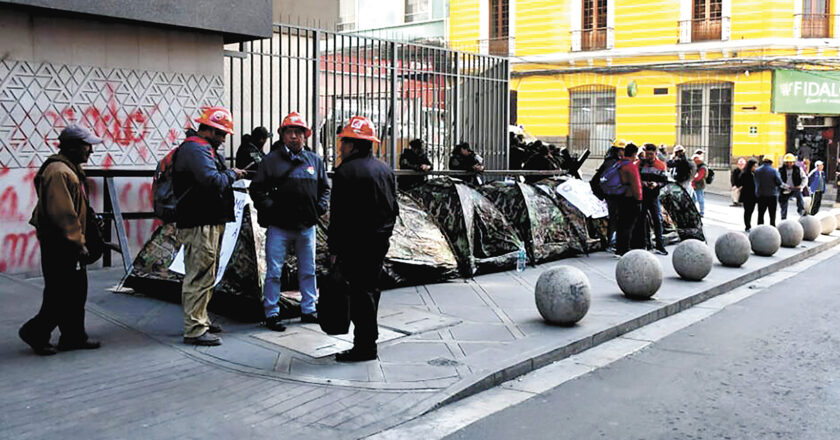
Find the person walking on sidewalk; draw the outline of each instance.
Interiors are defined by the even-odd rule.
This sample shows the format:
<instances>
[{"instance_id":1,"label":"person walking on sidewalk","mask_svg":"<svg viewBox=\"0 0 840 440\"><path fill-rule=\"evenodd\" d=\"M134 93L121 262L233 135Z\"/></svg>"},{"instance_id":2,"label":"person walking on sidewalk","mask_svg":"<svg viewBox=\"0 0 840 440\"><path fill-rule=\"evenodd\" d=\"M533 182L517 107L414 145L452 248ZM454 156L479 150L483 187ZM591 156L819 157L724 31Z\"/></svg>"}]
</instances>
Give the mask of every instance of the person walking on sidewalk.
<instances>
[{"instance_id":1,"label":"person walking on sidewalk","mask_svg":"<svg viewBox=\"0 0 840 440\"><path fill-rule=\"evenodd\" d=\"M691 184L694 191L695 200L699 207L700 216L703 217L705 204L704 196L704 192L706 184L706 179L708 171L707 167L703 161L703 156L699 154L695 154L692 158L696 168L696 171L692 180Z\"/></svg>"},{"instance_id":2,"label":"person walking on sidewalk","mask_svg":"<svg viewBox=\"0 0 840 440\"><path fill-rule=\"evenodd\" d=\"M739 175L739 179L736 183L741 190L739 194L739 202L744 206L744 213L743 217L745 226L745 231L748 232L751 230L751 220L757 202L755 178L755 168L757 164L757 160L751 159L747 163Z\"/></svg>"},{"instance_id":3,"label":"person walking on sidewalk","mask_svg":"<svg viewBox=\"0 0 840 440\"><path fill-rule=\"evenodd\" d=\"M89 205L86 189L86 177L81 165L88 161L94 145L103 142L83 127L73 124L66 127L59 135L59 153L49 157L41 167L35 177L34 182L38 200L29 223L35 227L40 246L42 271L44 280L42 304L38 314L23 325L18 334L38 355L53 355L57 350L95 349L100 347L100 343L89 338L85 330L85 308L88 286L86 267L88 255L85 233L88 221L96 221L88 217ZM51 333L57 326L61 334L57 347L50 344Z\"/></svg>"},{"instance_id":4,"label":"person walking on sidewalk","mask_svg":"<svg viewBox=\"0 0 840 440\"><path fill-rule=\"evenodd\" d=\"M742 190L740 184L741 178L740 180L741 175L744 171L747 161L745 158L741 157L737 160L736 167L732 171L730 175L732 206L741 206L740 198L740 194Z\"/></svg>"},{"instance_id":5,"label":"person walking on sidewalk","mask_svg":"<svg viewBox=\"0 0 840 440\"><path fill-rule=\"evenodd\" d=\"M805 215L805 211L804 200L802 194L802 189L805 178L804 174L801 168L795 164L796 159L793 154L787 153L784 157L784 163L778 170L783 183L781 192L778 199L780 207L781 219L785 220L787 216L789 198L795 197L797 207L797 211L800 216Z\"/></svg>"},{"instance_id":6,"label":"person walking on sidewalk","mask_svg":"<svg viewBox=\"0 0 840 440\"><path fill-rule=\"evenodd\" d=\"M782 182L779 172L773 166L773 160L766 156L762 161L762 165L754 172L755 190L758 208L758 217L757 224L764 224L764 214L766 210L769 214L770 225L775 226L776 212L776 206L778 202L778 192Z\"/></svg>"},{"instance_id":7,"label":"person walking on sidewalk","mask_svg":"<svg viewBox=\"0 0 840 440\"><path fill-rule=\"evenodd\" d=\"M812 201L809 213L812 215L816 215L819 211L821 204L822 197L826 189L824 167L824 163L819 160L815 162L815 167L808 176L809 184L809 188L811 193Z\"/></svg>"},{"instance_id":8,"label":"person walking on sidewalk","mask_svg":"<svg viewBox=\"0 0 840 440\"><path fill-rule=\"evenodd\" d=\"M661 211L659 199L660 189L668 180L666 174L666 166L664 162L658 159L656 145L648 143L644 147L644 157L638 164L643 193L642 214L638 223L642 226L636 229L643 236L647 249L653 249L658 255L669 255L664 245L662 234ZM655 241L655 247L650 245L650 233L648 224L652 225ZM650 219L649 223L646 218Z\"/></svg>"},{"instance_id":9,"label":"person walking on sidewalk","mask_svg":"<svg viewBox=\"0 0 840 440\"><path fill-rule=\"evenodd\" d=\"M262 162L250 187L250 193L258 212L258 223L267 229L265 248L267 267L263 302L266 327L276 331L286 330L280 321L278 302L280 298L282 269L289 251L294 250L298 263L298 277L301 296L301 323L317 323L318 319L315 306L317 294L315 262L316 252L316 225L318 218L327 212L330 193L330 187L324 162L317 154L304 149L305 141L312 133L305 120L295 111L284 118L279 129L284 146L273 150Z\"/></svg>"},{"instance_id":10,"label":"person walking on sidewalk","mask_svg":"<svg viewBox=\"0 0 840 440\"><path fill-rule=\"evenodd\" d=\"M221 328L211 324L207 312L207 307L211 299L219 264L219 257L222 235L226 223L235 220L234 207L233 182L244 177L245 172L236 168L228 169L223 160L216 152L228 134L233 134L233 123L231 113L223 107L209 107L195 120L199 125L198 131L189 137L180 145L174 162L173 187L178 201L175 214L178 240L183 244L185 272L182 288L182 302L184 310L184 343L196 345L220 345L223 341L213 333L221 332Z\"/></svg>"},{"instance_id":11,"label":"person walking on sidewalk","mask_svg":"<svg viewBox=\"0 0 840 440\"><path fill-rule=\"evenodd\" d=\"M627 187L623 196L621 196L619 204L619 219L616 243L616 255L620 256L625 254L629 249L633 231L641 213L641 203L643 198L641 182L638 165L634 164L638 148L639 147L629 142L624 149L624 154L619 171L622 184Z\"/></svg>"},{"instance_id":12,"label":"person walking on sidewalk","mask_svg":"<svg viewBox=\"0 0 840 440\"><path fill-rule=\"evenodd\" d=\"M379 143L372 122L363 116L353 116L339 135L342 162L335 170L330 206L330 222L328 234L328 245L332 264L336 265L349 284L350 296L350 316L354 326L354 340L352 349L335 355L338 362L356 362L376 359L377 355L376 341L378 337L377 315L380 293L378 286L383 263L390 244L390 239L399 211L394 173L389 166L373 157L371 153L374 142Z\"/></svg>"}]
</instances>

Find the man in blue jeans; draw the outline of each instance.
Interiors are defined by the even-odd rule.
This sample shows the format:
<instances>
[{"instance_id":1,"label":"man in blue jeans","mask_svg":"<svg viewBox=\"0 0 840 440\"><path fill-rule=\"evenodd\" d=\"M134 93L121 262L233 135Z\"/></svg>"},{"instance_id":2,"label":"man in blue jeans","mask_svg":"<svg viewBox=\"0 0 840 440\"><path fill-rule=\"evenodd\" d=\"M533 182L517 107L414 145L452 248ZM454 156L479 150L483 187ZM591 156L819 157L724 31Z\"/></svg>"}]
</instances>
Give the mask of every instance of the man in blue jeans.
<instances>
[{"instance_id":1,"label":"man in blue jeans","mask_svg":"<svg viewBox=\"0 0 840 440\"><path fill-rule=\"evenodd\" d=\"M260 163L256 176L250 185L250 194L258 211L258 223L267 228L266 249L267 270L263 296L267 328L276 331L286 330L280 320L278 303L281 290L280 282L283 265L289 250L293 249L298 261L298 277L301 295L301 323L316 323L318 319L315 307L317 297L315 271L316 235L315 231L317 219L327 211L330 189L324 162L318 155L304 148L304 142L312 133L304 119L297 112L291 112L283 121L279 130L282 137L283 146L275 149Z\"/></svg>"}]
</instances>

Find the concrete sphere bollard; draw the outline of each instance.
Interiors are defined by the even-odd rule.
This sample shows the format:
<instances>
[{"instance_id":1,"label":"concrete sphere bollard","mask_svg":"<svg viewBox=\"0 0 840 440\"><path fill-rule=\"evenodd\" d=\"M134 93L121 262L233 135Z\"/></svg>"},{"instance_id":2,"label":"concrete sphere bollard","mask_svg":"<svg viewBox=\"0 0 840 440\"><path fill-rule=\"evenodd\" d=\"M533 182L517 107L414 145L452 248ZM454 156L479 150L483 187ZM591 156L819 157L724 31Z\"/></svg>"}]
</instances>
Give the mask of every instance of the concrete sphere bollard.
<instances>
[{"instance_id":1,"label":"concrete sphere bollard","mask_svg":"<svg viewBox=\"0 0 840 440\"><path fill-rule=\"evenodd\" d=\"M663 279L663 271L662 266L658 259L648 252L644 250L637 249L628 252L622 256L616 266L615 274L617 282L624 295L629 298L638 299L647 299L653 296L661 286Z\"/></svg>"},{"instance_id":2,"label":"concrete sphere bollard","mask_svg":"<svg viewBox=\"0 0 840 440\"><path fill-rule=\"evenodd\" d=\"M777 228L781 238L781 246L791 248L798 246L802 241L804 233L804 229L799 221L790 219L782 221L778 224Z\"/></svg>"},{"instance_id":3,"label":"concrete sphere bollard","mask_svg":"<svg viewBox=\"0 0 840 440\"><path fill-rule=\"evenodd\" d=\"M807 215L799 218L799 221L803 228L803 240L809 241L813 241L820 235L821 231L821 225L818 219L813 216Z\"/></svg>"},{"instance_id":4,"label":"concrete sphere bollard","mask_svg":"<svg viewBox=\"0 0 840 440\"><path fill-rule=\"evenodd\" d=\"M744 234L737 232L731 231L719 236L715 243L715 254L717 258L724 266L733 267L740 267L747 261L750 255L750 241Z\"/></svg>"},{"instance_id":5,"label":"concrete sphere bollard","mask_svg":"<svg viewBox=\"0 0 840 440\"><path fill-rule=\"evenodd\" d=\"M550 323L564 325L571 325L577 322L585 316L589 309L591 300L591 288L587 276L579 269L569 266L558 266L545 271L540 275L535 288L535 297L537 308L541 316Z\"/></svg>"},{"instance_id":6,"label":"concrete sphere bollard","mask_svg":"<svg viewBox=\"0 0 840 440\"><path fill-rule=\"evenodd\" d=\"M840 229L840 210L832 210L830 213L834 215L837 222L837 229Z\"/></svg>"},{"instance_id":7,"label":"concrete sphere bollard","mask_svg":"<svg viewBox=\"0 0 840 440\"><path fill-rule=\"evenodd\" d=\"M818 213L815 217L820 223L821 234L825 235L829 235L837 228L837 224L836 217L827 213Z\"/></svg>"},{"instance_id":8,"label":"concrete sphere bollard","mask_svg":"<svg viewBox=\"0 0 840 440\"><path fill-rule=\"evenodd\" d=\"M708 275L712 268L713 263L713 259L711 251L705 243L695 239L690 239L680 243L674 250L672 258L672 263L675 270L681 278L692 281L700 281Z\"/></svg>"},{"instance_id":9,"label":"concrete sphere bollard","mask_svg":"<svg viewBox=\"0 0 840 440\"><path fill-rule=\"evenodd\" d=\"M775 227L770 225L758 225L751 230L749 234L749 239L752 250L756 255L763 256L771 256L777 252L781 244L781 235Z\"/></svg>"}]
</instances>

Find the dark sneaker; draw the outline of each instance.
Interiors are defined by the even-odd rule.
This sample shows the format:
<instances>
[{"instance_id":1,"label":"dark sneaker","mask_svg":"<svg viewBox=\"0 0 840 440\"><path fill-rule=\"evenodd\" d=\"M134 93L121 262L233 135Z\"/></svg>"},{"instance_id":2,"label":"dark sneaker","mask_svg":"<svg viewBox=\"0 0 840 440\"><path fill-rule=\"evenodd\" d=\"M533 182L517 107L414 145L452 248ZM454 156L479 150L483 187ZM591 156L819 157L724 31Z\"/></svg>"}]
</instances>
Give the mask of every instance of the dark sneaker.
<instances>
[{"instance_id":1,"label":"dark sneaker","mask_svg":"<svg viewBox=\"0 0 840 440\"><path fill-rule=\"evenodd\" d=\"M653 252L658 255L663 255L667 256L668 255L668 251L664 248L655 248Z\"/></svg>"},{"instance_id":2,"label":"dark sneaker","mask_svg":"<svg viewBox=\"0 0 840 440\"><path fill-rule=\"evenodd\" d=\"M375 350L371 351L363 350L359 350L355 348L351 349L337 354L336 353L335 358L337 362L344 362L348 363L355 362L360 362L374 360L377 358L377 354Z\"/></svg>"},{"instance_id":3,"label":"dark sneaker","mask_svg":"<svg viewBox=\"0 0 840 440\"><path fill-rule=\"evenodd\" d=\"M22 327L19 331L19 337L26 343L30 346L35 353L42 356L55 355L57 352L55 348L48 342L41 342L37 341Z\"/></svg>"},{"instance_id":4,"label":"dark sneaker","mask_svg":"<svg viewBox=\"0 0 840 440\"><path fill-rule=\"evenodd\" d=\"M224 331L222 327L222 326L219 325L214 323L210 323L208 330L210 333L215 334L221 333Z\"/></svg>"},{"instance_id":5,"label":"dark sneaker","mask_svg":"<svg viewBox=\"0 0 840 440\"><path fill-rule=\"evenodd\" d=\"M273 331L281 332L286 330L286 328L281 322L280 316L274 316L266 318L265 323L266 328Z\"/></svg>"},{"instance_id":6,"label":"dark sneaker","mask_svg":"<svg viewBox=\"0 0 840 440\"><path fill-rule=\"evenodd\" d=\"M72 342L66 343L60 340L56 348L60 351L67 351L84 349L88 350L97 349L101 347L101 342L89 339L84 341L78 342Z\"/></svg>"},{"instance_id":7,"label":"dark sneaker","mask_svg":"<svg viewBox=\"0 0 840 440\"><path fill-rule=\"evenodd\" d=\"M204 334L198 337L184 337L183 340L184 343L193 345L202 346L218 346L222 344L222 339L206 331Z\"/></svg>"},{"instance_id":8,"label":"dark sneaker","mask_svg":"<svg viewBox=\"0 0 840 440\"><path fill-rule=\"evenodd\" d=\"M301 323L313 323L317 324L318 322L318 316L316 312L312 312L314 313L306 314L302 314L300 319Z\"/></svg>"}]
</instances>

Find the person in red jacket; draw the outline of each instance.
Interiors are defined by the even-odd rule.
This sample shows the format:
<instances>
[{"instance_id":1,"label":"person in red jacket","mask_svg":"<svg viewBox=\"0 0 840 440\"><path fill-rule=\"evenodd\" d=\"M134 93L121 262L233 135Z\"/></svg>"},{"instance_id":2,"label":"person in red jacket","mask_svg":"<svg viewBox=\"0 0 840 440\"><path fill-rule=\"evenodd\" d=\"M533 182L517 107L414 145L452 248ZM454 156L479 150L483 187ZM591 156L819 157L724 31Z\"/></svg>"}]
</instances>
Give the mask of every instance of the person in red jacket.
<instances>
[{"instance_id":1,"label":"person in red jacket","mask_svg":"<svg viewBox=\"0 0 840 440\"><path fill-rule=\"evenodd\" d=\"M641 181L638 166L634 163L638 148L635 144L629 143L625 146L624 154L619 171L622 183L627 186L625 193L620 199L619 206L619 222L617 230L616 249L616 255L622 255L629 250L631 235L634 228L640 216L641 210L641 203L643 198Z\"/></svg>"}]
</instances>

